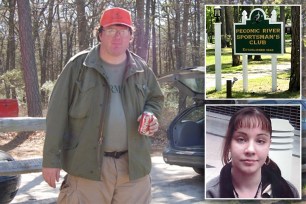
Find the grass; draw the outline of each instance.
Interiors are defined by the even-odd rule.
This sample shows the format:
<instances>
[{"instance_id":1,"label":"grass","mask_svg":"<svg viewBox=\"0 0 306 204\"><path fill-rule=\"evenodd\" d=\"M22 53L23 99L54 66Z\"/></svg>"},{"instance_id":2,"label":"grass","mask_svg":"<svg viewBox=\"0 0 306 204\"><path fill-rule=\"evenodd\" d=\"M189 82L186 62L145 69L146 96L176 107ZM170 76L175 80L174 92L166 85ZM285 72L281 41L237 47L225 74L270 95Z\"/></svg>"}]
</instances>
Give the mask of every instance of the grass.
<instances>
[{"instance_id":1,"label":"grass","mask_svg":"<svg viewBox=\"0 0 306 204\"><path fill-rule=\"evenodd\" d=\"M289 87L289 73L283 73L278 75L277 80L277 91L272 93L272 81L271 76L266 76L248 80L248 91L246 92L243 91L243 81L239 80L233 85L232 90L232 98L260 98L258 99L267 98L300 98L300 92L291 92L287 91ZM216 91L214 88L206 90L206 97L210 99L226 98L226 87L224 84L221 91Z\"/></svg>"}]
</instances>

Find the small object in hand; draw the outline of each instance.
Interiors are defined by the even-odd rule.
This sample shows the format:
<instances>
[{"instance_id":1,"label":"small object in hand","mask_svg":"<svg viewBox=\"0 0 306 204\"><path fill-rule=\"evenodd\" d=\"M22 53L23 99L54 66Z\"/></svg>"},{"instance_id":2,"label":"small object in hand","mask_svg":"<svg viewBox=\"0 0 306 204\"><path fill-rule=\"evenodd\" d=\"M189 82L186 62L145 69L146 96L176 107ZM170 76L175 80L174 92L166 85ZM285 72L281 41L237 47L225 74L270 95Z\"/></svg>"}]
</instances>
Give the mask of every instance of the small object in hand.
<instances>
[{"instance_id":1,"label":"small object in hand","mask_svg":"<svg viewBox=\"0 0 306 204\"><path fill-rule=\"evenodd\" d=\"M153 120L154 115L153 114L153 113L148 112L144 112L141 117L139 123L138 132L143 135L150 135L150 124Z\"/></svg>"}]
</instances>

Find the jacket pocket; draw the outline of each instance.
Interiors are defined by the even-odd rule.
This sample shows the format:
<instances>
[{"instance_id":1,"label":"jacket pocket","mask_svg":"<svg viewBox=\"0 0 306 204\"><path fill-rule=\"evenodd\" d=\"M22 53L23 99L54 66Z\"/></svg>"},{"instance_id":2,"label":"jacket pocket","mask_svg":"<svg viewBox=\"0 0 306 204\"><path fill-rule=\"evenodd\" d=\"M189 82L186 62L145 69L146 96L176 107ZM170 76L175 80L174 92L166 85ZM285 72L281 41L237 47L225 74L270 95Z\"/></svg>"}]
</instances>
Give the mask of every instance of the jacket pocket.
<instances>
[{"instance_id":1,"label":"jacket pocket","mask_svg":"<svg viewBox=\"0 0 306 204\"><path fill-rule=\"evenodd\" d=\"M76 87L72 102L70 107L69 112L70 117L75 118L83 118L87 116L89 112L94 95L94 89L96 84L94 79L89 77L85 77L83 81L77 81L76 83Z\"/></svg>"}]
</instances>

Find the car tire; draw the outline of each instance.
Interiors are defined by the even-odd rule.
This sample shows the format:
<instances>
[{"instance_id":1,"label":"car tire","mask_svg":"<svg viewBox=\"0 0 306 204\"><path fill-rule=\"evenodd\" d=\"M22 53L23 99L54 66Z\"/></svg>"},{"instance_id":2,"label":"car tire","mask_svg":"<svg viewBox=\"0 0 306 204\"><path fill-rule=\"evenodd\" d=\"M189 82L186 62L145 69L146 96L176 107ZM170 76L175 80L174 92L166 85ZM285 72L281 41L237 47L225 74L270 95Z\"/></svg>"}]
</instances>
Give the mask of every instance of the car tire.
<instances>
[{"instance_id":1,"label":"car tire","mask_svg":"<svg viewBox=\"0 0 306 204\"><path fill-rule=\"evenodd\" d=\"M17 193L18 189L19 189L21 177L19 173L18 175L10 176L0 176L0 203L3 204L7 204L11 202L14 198ZM0 150L0 161L14 161L13 157L7 153L3 151Z\"/></svg>"},{"instance_id":2,"label":"car tire","mask_svg":"<svg viewBox=\"0 0 306 204\"><path fill-rule=\"evenodd\" d=\"M204 176L204 168L201 168L193 167L194 171L199 174L199 175Z\"/></svg>"}]
</instances>

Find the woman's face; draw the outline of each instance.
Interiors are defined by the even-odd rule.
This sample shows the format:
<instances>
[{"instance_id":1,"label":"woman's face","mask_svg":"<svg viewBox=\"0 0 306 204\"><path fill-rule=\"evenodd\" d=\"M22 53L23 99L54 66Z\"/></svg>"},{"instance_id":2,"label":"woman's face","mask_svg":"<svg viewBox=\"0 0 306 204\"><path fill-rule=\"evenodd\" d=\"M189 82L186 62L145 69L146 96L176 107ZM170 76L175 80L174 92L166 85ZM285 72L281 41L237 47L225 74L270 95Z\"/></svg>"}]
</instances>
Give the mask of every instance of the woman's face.
<instances>
[{"instance_id":1,"label":"woman's face","mask_svg":"<svg viewBox=\"0 0 306 204\"><path fill-rule=\"evenodd\" d=\"M249 127L242 127L233 132L233 136L231 142L230 149L232 160L232 169L238 173L243 174L252 174L256 173L261 170L262 165L264 164L268 154L271 141L271 137L269 132L259 127L247 128Z\"/></svg>"}]
</instances>

